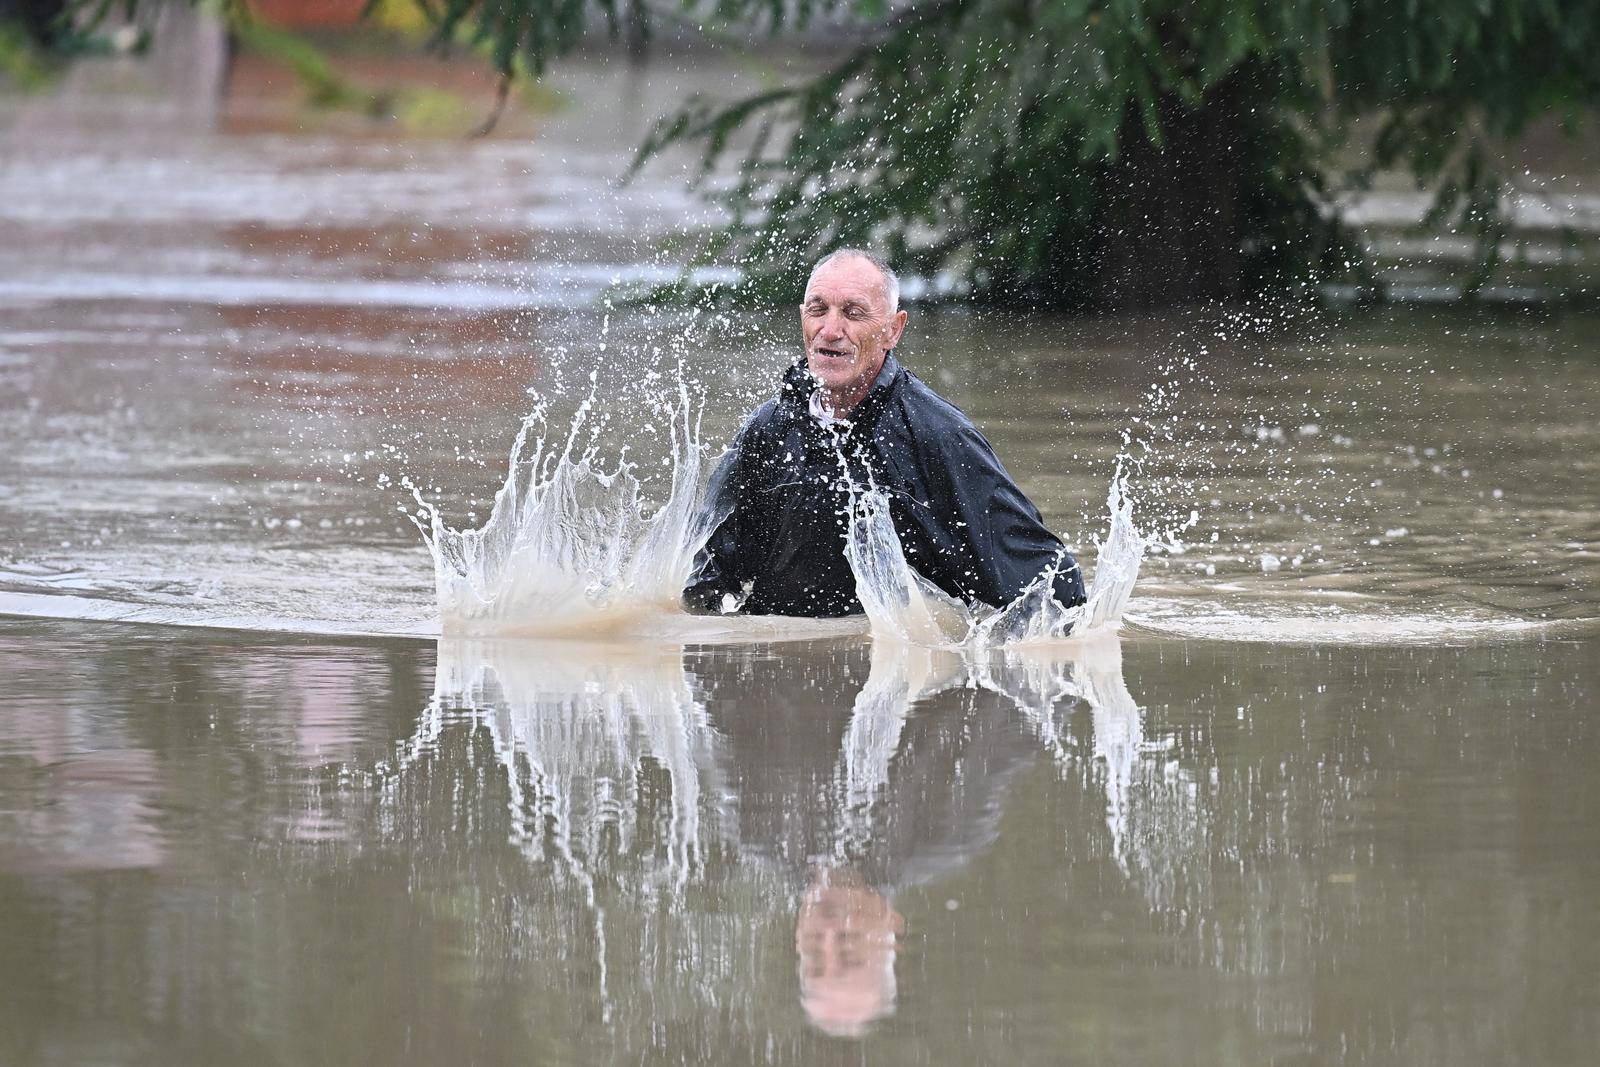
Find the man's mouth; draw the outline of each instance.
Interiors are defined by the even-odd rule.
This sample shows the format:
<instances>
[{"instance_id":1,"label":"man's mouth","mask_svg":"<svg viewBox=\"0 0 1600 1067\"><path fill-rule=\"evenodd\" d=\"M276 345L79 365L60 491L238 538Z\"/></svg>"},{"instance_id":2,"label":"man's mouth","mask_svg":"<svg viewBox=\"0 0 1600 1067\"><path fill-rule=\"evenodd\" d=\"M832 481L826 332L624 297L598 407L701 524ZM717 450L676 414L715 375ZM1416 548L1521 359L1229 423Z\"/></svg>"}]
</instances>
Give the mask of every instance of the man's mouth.
<instances>
[{"instance_id":1,"label":"man's mouth","mask_svg":"<svg viewBox=\"0 0 1600 1067\"><path fill-rule=\"evenodd\" d=\"M850 359L852 354L844 350L823 346L816 346L813 350L815 354L832 359Z\"/></svg>"}]
</instances>

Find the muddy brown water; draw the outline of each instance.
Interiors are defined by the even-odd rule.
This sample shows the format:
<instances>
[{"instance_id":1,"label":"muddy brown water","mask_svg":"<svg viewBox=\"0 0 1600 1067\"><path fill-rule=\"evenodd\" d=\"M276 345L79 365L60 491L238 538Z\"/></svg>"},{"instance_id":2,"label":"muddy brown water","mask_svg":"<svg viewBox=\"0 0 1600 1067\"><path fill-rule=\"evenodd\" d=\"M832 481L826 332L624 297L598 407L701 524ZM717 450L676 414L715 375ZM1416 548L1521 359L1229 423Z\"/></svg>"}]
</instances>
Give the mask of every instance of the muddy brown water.
<instances>
[{"instance_id":1,"label":"muddy brown water","mask_svg":"<svg viewBox=\"0 0 1600 1067\"><path fill-rule=\"evenodd\" d=\"M966 657L876 646L864 636L718 643L462 643L433 637L430 563L402 509L408 476L460 520L484 516L531 389L551 399L557 426L600 367L614 445L629 443L646 470L660 458L645 376L681 367L706 395L705 439L724 440L793 350L788 315L685 315L602 304L609 284L671 276L667 240L705 215L678 185L682 159L621 190L611 183L662 86L592 64L564 75L586 109L554 114L534 135L470 143L250 128L140 132L138 106L111 136L100 104L52 100L62 118L0 157L0 833L0 1061L11 1063L417 1062L1587 1062L1600 1035L1600 742L1591 719L1600 669L1599 318L1575 312L1406 309L1086 321L915 308L903 360L972 415L1046 516L1091 562L1117 455L1129 456L1143 518L1182 541L1150 557L1121 635L1082 646ZM662 71L671 92L711 73Z\"/></svg>"}]
</instances>

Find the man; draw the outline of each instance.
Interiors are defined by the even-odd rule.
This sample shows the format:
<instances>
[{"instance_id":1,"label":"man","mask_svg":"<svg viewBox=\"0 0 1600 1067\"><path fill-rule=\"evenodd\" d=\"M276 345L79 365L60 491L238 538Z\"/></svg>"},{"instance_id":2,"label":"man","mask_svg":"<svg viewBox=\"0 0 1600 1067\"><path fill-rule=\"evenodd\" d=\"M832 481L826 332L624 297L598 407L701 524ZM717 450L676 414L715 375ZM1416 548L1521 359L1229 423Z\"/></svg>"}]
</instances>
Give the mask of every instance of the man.
<instances>
[{"instance_id":1,"label":"man","mask_svg":"<svg viewBox=\"0 0 1600 1067\"><path fill-rule=\"evenodd\" d=\"M850 505L849 486L874 485L889 496L891 517L909 565L943 591L970 604L1006 605L1049 566L1060 562L1054 581L1055 597L1069 607L1085 600L1080 570L999 462L988 442L962 413L898 363L892 353L905 327L907 313L898 307L898 280L885 262L862 249L840 249L816 263L800 310L805 354L786 371L779 394L750 415L710 486L712 515L720 517L684 590L685 609L702 614L732 609L746 613L827 617L861 612L844 547Z\"/></svg>"}]
</instances>

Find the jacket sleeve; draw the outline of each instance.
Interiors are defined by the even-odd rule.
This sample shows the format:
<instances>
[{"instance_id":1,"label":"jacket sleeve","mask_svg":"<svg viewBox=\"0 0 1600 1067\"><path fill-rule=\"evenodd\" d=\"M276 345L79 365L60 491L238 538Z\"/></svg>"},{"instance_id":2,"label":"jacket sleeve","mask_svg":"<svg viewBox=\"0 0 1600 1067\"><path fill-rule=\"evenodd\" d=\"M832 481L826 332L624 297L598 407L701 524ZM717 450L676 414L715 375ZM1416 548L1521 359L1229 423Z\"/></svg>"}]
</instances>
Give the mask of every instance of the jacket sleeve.
<instances>
[{"instance_id":1,"label":"jacket sleeve","mask_svg":"<svg viewBox=\"0 0 1600 1067\"><path fill-rule=\"evenodd\" d=\"M1056 599L1065 606L1076 606L1086 600L1081 572L1074 557L1044 524L1037 508L1020 490L980 431L964 422L938 429L922 441L923 467L935 520L957 544L961 582L980 600L994 607L1006 606L1048 567L1060 561L1053 585Z\"/></svg>"},{"instance_id":2,"label":"jacket sleeve","mask_svg":"<svg viewBox=\"0 0 1600 1067\"><path fill-rule=\"evenodd\" d=\"M701 528L710 527L711 533L698 553L682 594L682 607L690 614L720 614L724 594L739 596L746 581L752 578L748 540L744 533L746 524L746 475L749 465L746 453L751 436L748 423L718 462L709 481L700 519Z\"/></svg>"}]
</instances>

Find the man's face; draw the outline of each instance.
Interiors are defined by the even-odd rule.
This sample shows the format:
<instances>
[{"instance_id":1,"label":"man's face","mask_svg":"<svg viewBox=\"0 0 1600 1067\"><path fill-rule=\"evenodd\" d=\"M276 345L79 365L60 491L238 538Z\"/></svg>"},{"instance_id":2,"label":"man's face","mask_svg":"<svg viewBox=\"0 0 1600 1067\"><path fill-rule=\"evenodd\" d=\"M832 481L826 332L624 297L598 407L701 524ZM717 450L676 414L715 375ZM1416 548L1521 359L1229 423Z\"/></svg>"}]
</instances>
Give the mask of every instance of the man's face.
<instances>
[{"instance_id":1,"label":"man's face","mask_svg":"<svg viewBox=\"0 0 1600 1067\"><path fill-rule=\"evenodd\" d=\"M903 310L890 315L883 275L868 259L848 255L823 267L811 278L801 310L803 332L808 370L830 391L838 396L858 399L875 378L889 349L897 344L907 318Z\"/></svg>"}]
</instances>

